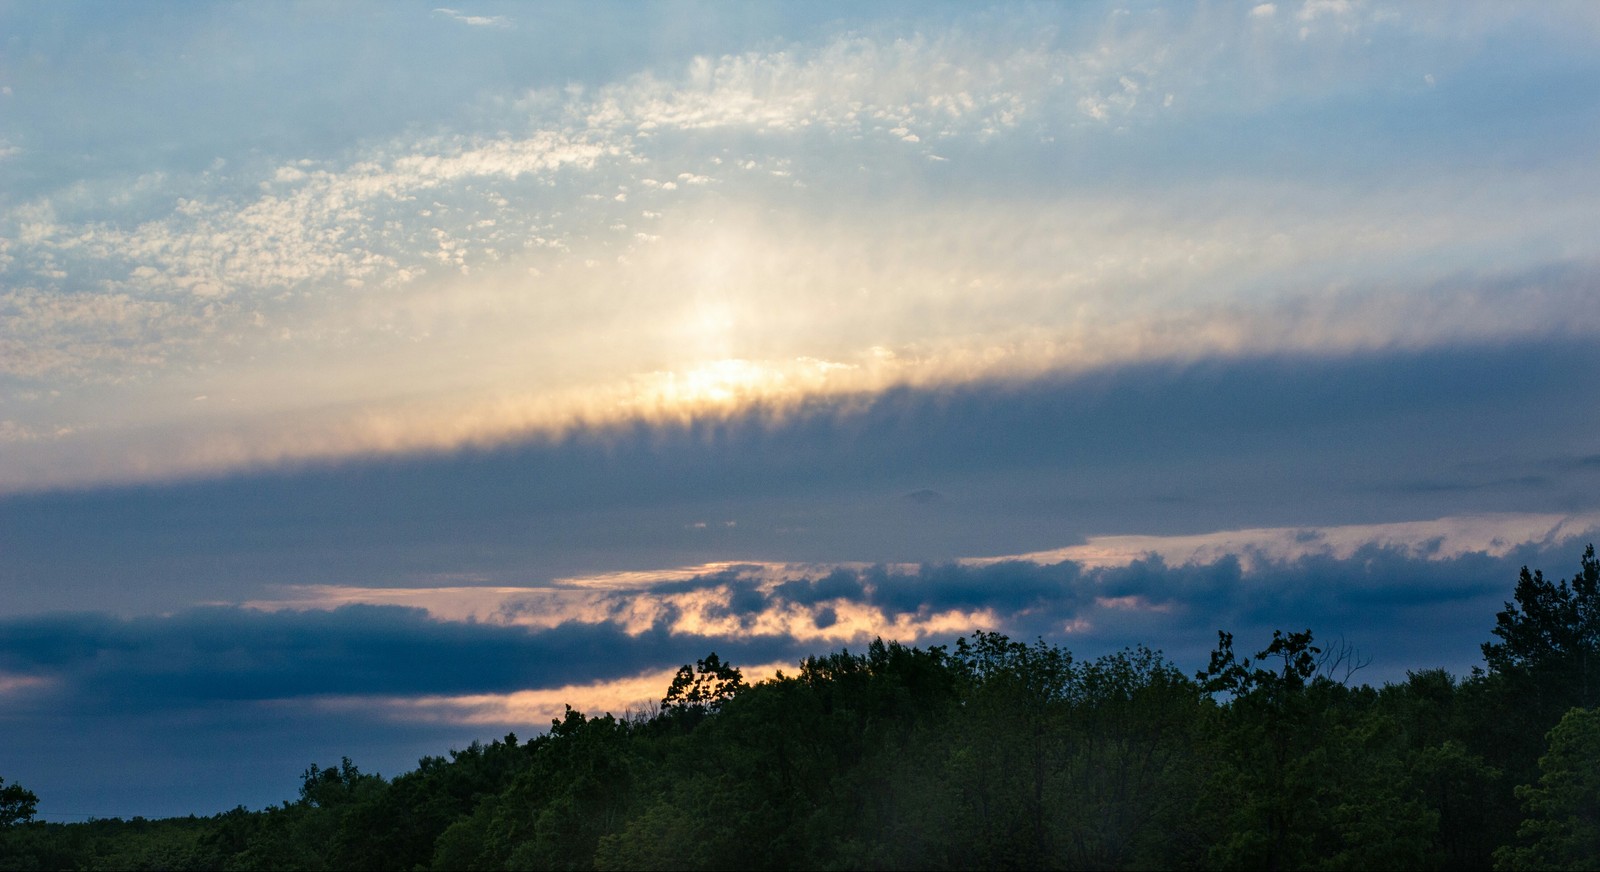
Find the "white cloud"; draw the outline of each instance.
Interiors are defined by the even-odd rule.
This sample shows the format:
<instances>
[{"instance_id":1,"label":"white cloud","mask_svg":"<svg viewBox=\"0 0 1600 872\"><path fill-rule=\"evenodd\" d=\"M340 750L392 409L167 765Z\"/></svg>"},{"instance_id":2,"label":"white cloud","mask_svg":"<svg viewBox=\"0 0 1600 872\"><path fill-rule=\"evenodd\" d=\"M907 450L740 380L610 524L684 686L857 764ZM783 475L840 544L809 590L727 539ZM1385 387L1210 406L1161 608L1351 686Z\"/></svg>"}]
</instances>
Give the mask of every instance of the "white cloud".
<instances>
[{"instance_id":1,"label":"white cloud","mask_svg":"<svg viewBox=\"0 0 1600 872\"><path fill-rule=\"evenodd\" d=\"M1321 17L1339 17L1349 15L1354 8L1350 0L1305 0L1296 17L1302 21L1312 21Z\"/></svg>"},{"instance_id":2,"label":"white cloud","mask_svg":"<svg viewBox=\"0 0 1600 872\"><path fill-rule=\"evenodd\" d=\"M436 8L432 11L437 15L441 15L458 22L475 27L487 27L499 29L507 29L514 26L514 21L504 16L480 16L467 14L453 8Z\"/></svg>"},{"instance_id":3,"label":"white cloud","mask_svg":"<svg viewBox=\"0 0 1600 872\"><path fill-rule=\"evenodd\" d=\"M813 128L857 132L888 132L902 138L911 125L936 131L1009 128L1017 124L1029 97L1047 92L1059 67L1074 65L1070 56L1039 47L1009 48L997 59L984 54L990 47L956 32L937 39L921 37L882 42L859 37L838 38L814 52L778 52L696 58L681 79L642 75L605 88L581 112L588 127L617 130L708 130L727 127L780 132Z\"/></svg>"},{"instance_id":4,"label":"white cloud","mask_svg":"<svg viewBox=\"0 0 1600 872\"><path fill-rule=\"evenodd\" d=\"M7 325L0 333L0 374L31 380L60 379L93 379L104 366L122 372L157 366L174 354L204 342L208 331L204 319L181 307L164 301L139 299L126 294L93 294L67 295L47 293L33 287L0 292L0 311Z\"/></svg>"}]
</instances>

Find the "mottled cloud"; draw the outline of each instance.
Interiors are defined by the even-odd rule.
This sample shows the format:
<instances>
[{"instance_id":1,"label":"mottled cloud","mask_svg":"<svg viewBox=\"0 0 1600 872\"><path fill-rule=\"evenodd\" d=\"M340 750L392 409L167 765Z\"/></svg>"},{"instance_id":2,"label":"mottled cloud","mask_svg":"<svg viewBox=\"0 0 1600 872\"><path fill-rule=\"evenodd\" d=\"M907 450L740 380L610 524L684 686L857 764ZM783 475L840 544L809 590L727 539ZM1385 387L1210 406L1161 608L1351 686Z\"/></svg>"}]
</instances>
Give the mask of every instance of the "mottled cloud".
<instances>
[{"instance_id":1,"label":"mottled cloud","mask_svg":"<svg viewBox=\"0 0 1600 872\"><path fill-rule=\"evenodd\" d=\"M349 150L220 157L198 168L145 167L42 187L1 204L0 417L59 444L0 465L0 488L202 476L289 461L500 443L603 418L637 419L997 376L1014 377L1135 362L1284 351L1318 354L1553 334L1591 335L1600 325L1590 287L1600 254L1578 228L1594 210L1595 173L1565 110L1539 131L1482 137L1469 91L1451 91L1452 75L1476 76L1480 39L1514 13L1487 7L1444 20L1428 10L1315 4L1241 24L1238 10L1016 10L827 30L802 41L686 57L598 82L492 88L472 125L372 136ZM1562 57L1564 18L1524 12L1526 32ZM1351 92L1371 97L1370 116L1346 117ZM436 15L483 26L499 19L443 8ZM1450 94L1399 89L1428 73ZM142 445L153 421L166 428L159 452ZM1432 118L1411 134L1391 125L1393 117Z\"/></svg>"}]
</instances>

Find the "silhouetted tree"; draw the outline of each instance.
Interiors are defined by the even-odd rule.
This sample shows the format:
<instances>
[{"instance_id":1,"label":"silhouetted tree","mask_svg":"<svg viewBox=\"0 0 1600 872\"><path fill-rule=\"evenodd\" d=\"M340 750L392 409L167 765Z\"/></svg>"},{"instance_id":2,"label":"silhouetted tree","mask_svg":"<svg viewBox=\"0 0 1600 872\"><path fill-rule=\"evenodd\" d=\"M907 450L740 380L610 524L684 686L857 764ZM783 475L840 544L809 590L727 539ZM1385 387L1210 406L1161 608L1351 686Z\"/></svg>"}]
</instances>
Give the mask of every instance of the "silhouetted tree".
<instances>
[{"instance_id":1,"label":"silhouetted tree","mask_svg":"<svg viewBox=\"0 0 1600 872\"><path fill-rule=\"evenodd\" d=\"M33 792L16 783L6 786L4 778L0 778L0 828L8 827L31 820L35 814L38 798Z\"/></svg>"},{"instance_id":2,"label":"silhouetted tree","mask_svg":"<svg viewBox=\"0 0 1600 872\"><path fill-rule=\"evenodd\" d=\"M1582 555L1580 571L1569 581L1549 582L1540 571L1523 567L1511 601L1497 615L1493 633L1499 641L1484 643L1481 650L1491 673L1504 677L1524 692L1525 702L1535 706L1539 714L1550 718L1552 725L1568 708L1600 706L1600 562L1591 543Z\"/></svg>"},{"instance_id":3,"label":"silhouetted tree","mask_svg":"<svg viewBox=\"0 0 1600 872\"><path fill-rule=\"evenodd\" d=\"M749 686L744 681L740 670L728 663L723 662L713 651L705 658L697 661L693 668L686 664L678 670L662 702L662 708L677 711L695 710L702 713L718 711L724 703Z\"/></svg>"}]
</instances>

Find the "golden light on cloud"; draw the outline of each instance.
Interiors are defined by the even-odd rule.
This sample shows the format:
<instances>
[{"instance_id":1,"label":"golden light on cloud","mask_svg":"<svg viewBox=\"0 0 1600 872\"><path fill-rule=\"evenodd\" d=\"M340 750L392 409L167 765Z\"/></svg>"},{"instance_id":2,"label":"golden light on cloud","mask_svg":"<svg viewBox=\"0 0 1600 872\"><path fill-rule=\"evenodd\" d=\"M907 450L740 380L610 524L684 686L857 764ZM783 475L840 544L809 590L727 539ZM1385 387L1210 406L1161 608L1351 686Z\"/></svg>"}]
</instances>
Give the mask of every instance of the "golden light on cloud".
<instances>
[{"instance_id":1,"label":"golden light on cloud","mask_svg":"<svg viewBox=\"0 0 1600 872\"><path fill-rule=\"evenodd\" d=\"M1500 557L1527 543L1555 543L1600 527L1600 513L1560 514L1495 513L1446 517L1422 521L1318 527L1251 528L1178 536L1117 535L1092 537L1083 544L1013 556L967 559L961 562L977 566L1015 560L1046 564L1069 560L1087 567L1122 566L1154 555L1170 565L1207 564L1226 558L1237 559L1246 572L1264 561L1292 561L1315 555L1347 560L1364 547L1392 548L1430 559L1448 559L1475 552Z\"/></svg>"},{"instance_id":2,"label":"golden light on cloud","mask_svg":"<svg viewBox=\"0 0 1600 872\"><path fill-rule=\"evenodd\" d=\"M545 586L455 586L394 588L317 585L283 586L279 596L242 604L260 610L326 610L357 603L417 607L436 620L482 623L544 631L568 625L609 625L631 636L663 631L675 636L727 639L788 639L821 646L856 645L878 637L910 642L1002 627L1007 619L990 605L895 607L880 602L895 599L871 574L881 571L891 584L918 576L923 568L915 565L716 563L559 579ZM1087 570L1121 566L1156 555L1169 565L1207 565L1233 558L1248 573L1267 563L1288 563L1313 555L1345 561L1367 546L1400 550L1419 560L1449 560L1474 551L1498 557L1526 544L1558 542L1600 527L1600 513L1573 515L1468 515L1389 524L1234 530L1187 536L1105 536L1052 551L957 561L972 568L1017 561L1044 566L1069 561ZM782 587L798 579L820 579L839 568L859 579L859 589L815 598L785 594ZM1165 612L1171 607L1140 596L1088 592L1098 609L1125 612Z\"/></svg>"},{"instance_id":3,"label":"golden light on cloud","mask_svg":"<svg viewBox=\"0 0 1600 872\"><path fill-rule=\"evenodd\" d=\"M377 712L398 721L544 729L550 722L562 719L567 706L594 716L607 712L620 717L649 714L655 711L677 671L675 667L612 680L502 693L449 695L325 697L313 703L326 710ZM774 678L781 670L793 674L797 664L773 662L739 667L746 682L752 684Z\"/></svg>"},{"instance_id":4,"label":"golden light on cloud","mask_svg":"<svg viewBox=\"0 0 1600 872\"><path fill-rule=\"evenodd\" d=\"M827 644L860 644L879 637L909 641L999 627L1001 618L989 608L953 608L898 611L841 596L801 604L771 596L783 582L847 566L861 571L868 567L857 564L809 565L739 563L702 565L647 572L614 573L584 578L565 579L544 587L471 586L378 588L331 585L285 585L278 597L244 602L243 607L262 610L327 610L354 604L403 606L422 609L435 620L495 624L541 631L571 624L610 624L632 636L663 629L675 635L727 638L788 638ZM735 612L728 607L736 587L748 587L768 599L761 609ZM883 568L901 574L916 572L915 566L891 565ZM675 589L674 584L698 579L702 582L687 589Z\"/></svg>"},{"instance_id":5,"label":"golden light on cloud","mask_svg":"<svg viewBox=\"0 0 1600 872\"><path fill-rule=\"evenodd\" d=\"M1089 371L1124 364L1257 354L1354 351L1546 330L1556 309L1578 330L1590 315L1580 288L1461 289L1448 296L1389 293L1380 285L1273 279L1330 255L1323 240L1356 232L1334 213L1285 227L1273 217L1240 213L1208 225L1151 203L1051 202L1023 218L986 201L907 215L879 206L809 215L799 204L757 210L767 194L689 206L650 219L652 240L598 240L537 247L465 274L446 272L283 306L231 297L216 312L220 357L204 366L159 368L108 393L111 401L73 411L69 393L56 419L0 421L0 490L208 475L244 468L375 454L439 451L561 436L576 430L761 411L778 415L802 403L863 400L898 387L938 387ZM195 335L203 321L173 320L150 358L189 354L177 337ZM129 329L158 330L164 322L132 309L97 313ZM42 361L50 342L44 336L13 359ZM41 309L38 323L68 323ZM1185 195L1209 203L1213 191Z\"/></svg>"},{"instance_id":6,"label":"golden light on cloud","mask_svg":"<svg viewBox=\"0 0 1600 872\"><path fill-rule=\"evenodd\" d=\"M1083 570L1036 576L1060 588L1015 598L997 589L995 602L969 601L969 589L955 593L962 606L939 605L937 570L915 565L719 563L561 579L543 587L457 585L414 589L308 585L282 588L282 597L244 604L262 610L328 610L355 603L423 608L434 620L522 628L533 633L570 631L577 625L606 625L636 638L647 633L692 639L711 648L733 642L795 644L814 650L861 646L876 638L914 644L1007 627L1021 618L1050 621L1058 633L1088 636L1117 621L1169 620L1184 613L1185 603L1156 593L1110 588L1092 570L1124 565L1156 555L1172 565L1206 565L1237 558L1246 574L1313 555L1346 561L1368 547L1398 549L1418 561L1451 561L1471 552L1501 557L1522 546L1568 541L1600 527L1600 513L1574 515L1516 514L1451 516L1416 522L1321 527L1227 530L1192 536L1106 536L1056 551L958 561L977 567L1008 561L1041 565L1072 560ZM588 713L649 714L670 683L675 666L604 680L494 693L319 697L314 704L330 709L372 711L397 720L474 725L542 725L561 717L567 705ZM763 680L795 664L770 662L741 667L748 682ZM36 680L0 675L0 693L28 690ZM925 587L922 603L899 596L908 581ZM822 583L840 569L846 580Z\"/></svg>"}]
</instances>

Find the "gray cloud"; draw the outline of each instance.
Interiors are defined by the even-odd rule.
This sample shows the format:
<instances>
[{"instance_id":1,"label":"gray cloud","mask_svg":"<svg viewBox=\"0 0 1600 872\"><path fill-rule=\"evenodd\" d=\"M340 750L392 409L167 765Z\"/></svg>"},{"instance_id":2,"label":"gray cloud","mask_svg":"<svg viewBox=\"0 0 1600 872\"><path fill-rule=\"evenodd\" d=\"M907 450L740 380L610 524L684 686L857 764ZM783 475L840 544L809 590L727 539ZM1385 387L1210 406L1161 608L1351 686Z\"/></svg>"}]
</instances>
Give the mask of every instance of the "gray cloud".
<instances>
[{"instance_id":1,"label":"gray cloud","mask_svg":"<svg viewBox=\"0 0 1600 872\"><path fill-rule=\"evenodd\" d=\"M862 581L872 590L866 601L885 610L887 614L913 613L954 609L994 609L1003 615L1012 615L1032 609L1044 610L1057 618L1070 620L1082 605L1085 592L1080 568L1071 562L1046 566L1020 561L1010 561L982 567L973 567L951 564L925 566L916 574L904 575L878 567L862 573Z\"/></svg>"},{"instance_id":2,"label":"gray cloud","mask_svg":"<svg viewBox=\"0 0 1600 872\"><path fill-rule=\"evenodd\" d=\"M144 713L216 703L353 695L498 693L615 678L703 656L710 646L743 663L796 655L797 648L787 639L716 639L668 632L663 626L633 636L610 624L564 625L544 632L509 626L434 621L419 610L390 606L351 605L332 610L268 612L230 607L195 609L171 615L121 619L98 614L66 614L10 619L0 629L0 670L13 676L45 677L52 682L36 702L51 711L124 711Z\"/></svg>"},{"instance_id":3,"label":"gray cloud","mask_svg":"<svg viewBox=\"0 0 1600 872\"><path fill-rule=\"evenodd\" d=\"M1596 508L1600 467L1581 461L1596 452L1600 410L1575 398L1573 386L1600 381L1600 356L1591 343L1543 341L1331 357L1283 356L1124 367L1068 377L889 393L837 404L818 402L778 417L755 411L666 426L578 431L558 440L412 457L369 459L189 483L0 497L0 564L11 614L96 603L129 613L266 597L270 584L438 585L440 577L468 575L485 584L538 585L558 576L726 561L913 563L1050 550L1092 535L1195 533L1242 527L1370 523L1485 512L1576 512ZM933 510L900 497L925 483L952 495Z\"/></svg>"},{"instance_id":4,"label":"gray cloud","mask_svg":"<svg viewBox=\"0 0 1600 872\"><path fill-rule=\"evenodd\" d=\"M786 601L807 605L838 598L856 600L862 597L865 590L859 572L840 568L818 578L793 578L778 584L774 590L775 596Z\"/></svg>"},{"instance_id":5,"label":"gray cloud","mask_svg":"<svg viewBox=\"0 0 1600 872\"><path fill-rule=\"evenodd\" d=\"M1099 652L1138 642L1168 649L1184 662L1199 662L1220 629L1238 632L1244 638L1269 634L1272 629L1311 627L1323 636L1343 637L1375 657L1373 680L1398 678L1408 669L1443 667L1463 674L1478 661L1478 644L1488 638L1495 612L1509 595L1521 565L1532 565L1561 576L1575 568L1582 543L1576 536L1553 542L1527 543L1496 556L1477 551L1444 558L1404 547L1367 544L1346 558L1317 552L1287 560L1253 555L1248 570L1234 554L1211 562L1170 565L1155 554L1123 566L1089 567L1068 561L1045 565L1019 560L983 565L938 564L907 571L880 566L837 570L817 578L788 580L770 589L772 605L862 604L882 608L886 616L983 609L996 616L1003 631L1025 636L1038 635ZM751 582L709 575L702 580L732 596L743 596ZM822 621L832 623L833 612L818 608Z\"/></svg>"},{"instance_id":6,"label":"gray cloud","mask_svg":"<svg viewBox=\"0 0 1600 872\"><path fill-rule=\"evenodd\" d=\"M1337 357L1215 358L1185 365L1131 366L1066 378L925 390L902 389L861 402L817 403L775 419L757 410L663 427L597 430L488 450L345 462L200 482L0 498L1 568L11 594L0 609L18 613L97 602L115 610L138 611L258 597L268 584L431 585L442 574L473 574L489 584L536 584L559 575L713 562L923 562L1059 548L1095 533L1197 533L1246 526L1384 522L1480 512L1575 512L1597 508L1594 455L1600 410L1573 397L1573 385L1600 381L1600 356L1590 344L1551 341ZM898 497L924 482L952 495L933 510ZM685 527L705 518L736 520L737 526Z\"/></svg>"},{"instance_id":7,"label":"gray cloud","mask_svg":"<svg viewBox=\"0 0 1600 872\"><path fill-rule=\"evenodd\" d=\"M615 679L700 656L712 648L739 662L794 658L826 643L796 640L761 630L762 613L794 604L815 610L819 627L836 621L836 607L872 606L892 621L899 615L981 611L993 615L1005 632L1046 637L1098 649L1139 641L1191 654L1219 629L1261 633L1277 627L1304 625L1352 638L1383 658L1383 673L1395 676L1424 652L1459 672L1469 666L1520 566L1531 563L1561 575L1582 546L1568 538L1556 543L1530 543L1495 557L1478 552L1440 559L1396 547L1365 545L1346 559L1319 552L1289 560L1255 559L1248 570L1232 555L1208 563L1169 565L1155 556L1112 567L1006 561L985 565L939 564L912 569L874 566L764 583L748 570L731 570L640 590L611 591L613 603L699 591L718 600L707 614L734 619L731 630L673 630L678 613L669 610L648 629L630 634L610 618L543 628L431 619L422 609L352 604L329 610L279 611L216 607L129 619L97 614L57 614L6 619L0 626L0 673L50 679L52 708L151 711L223 701L269 700L336 695L404 695L497 693Z\"/></svg>"}]
</instances>

